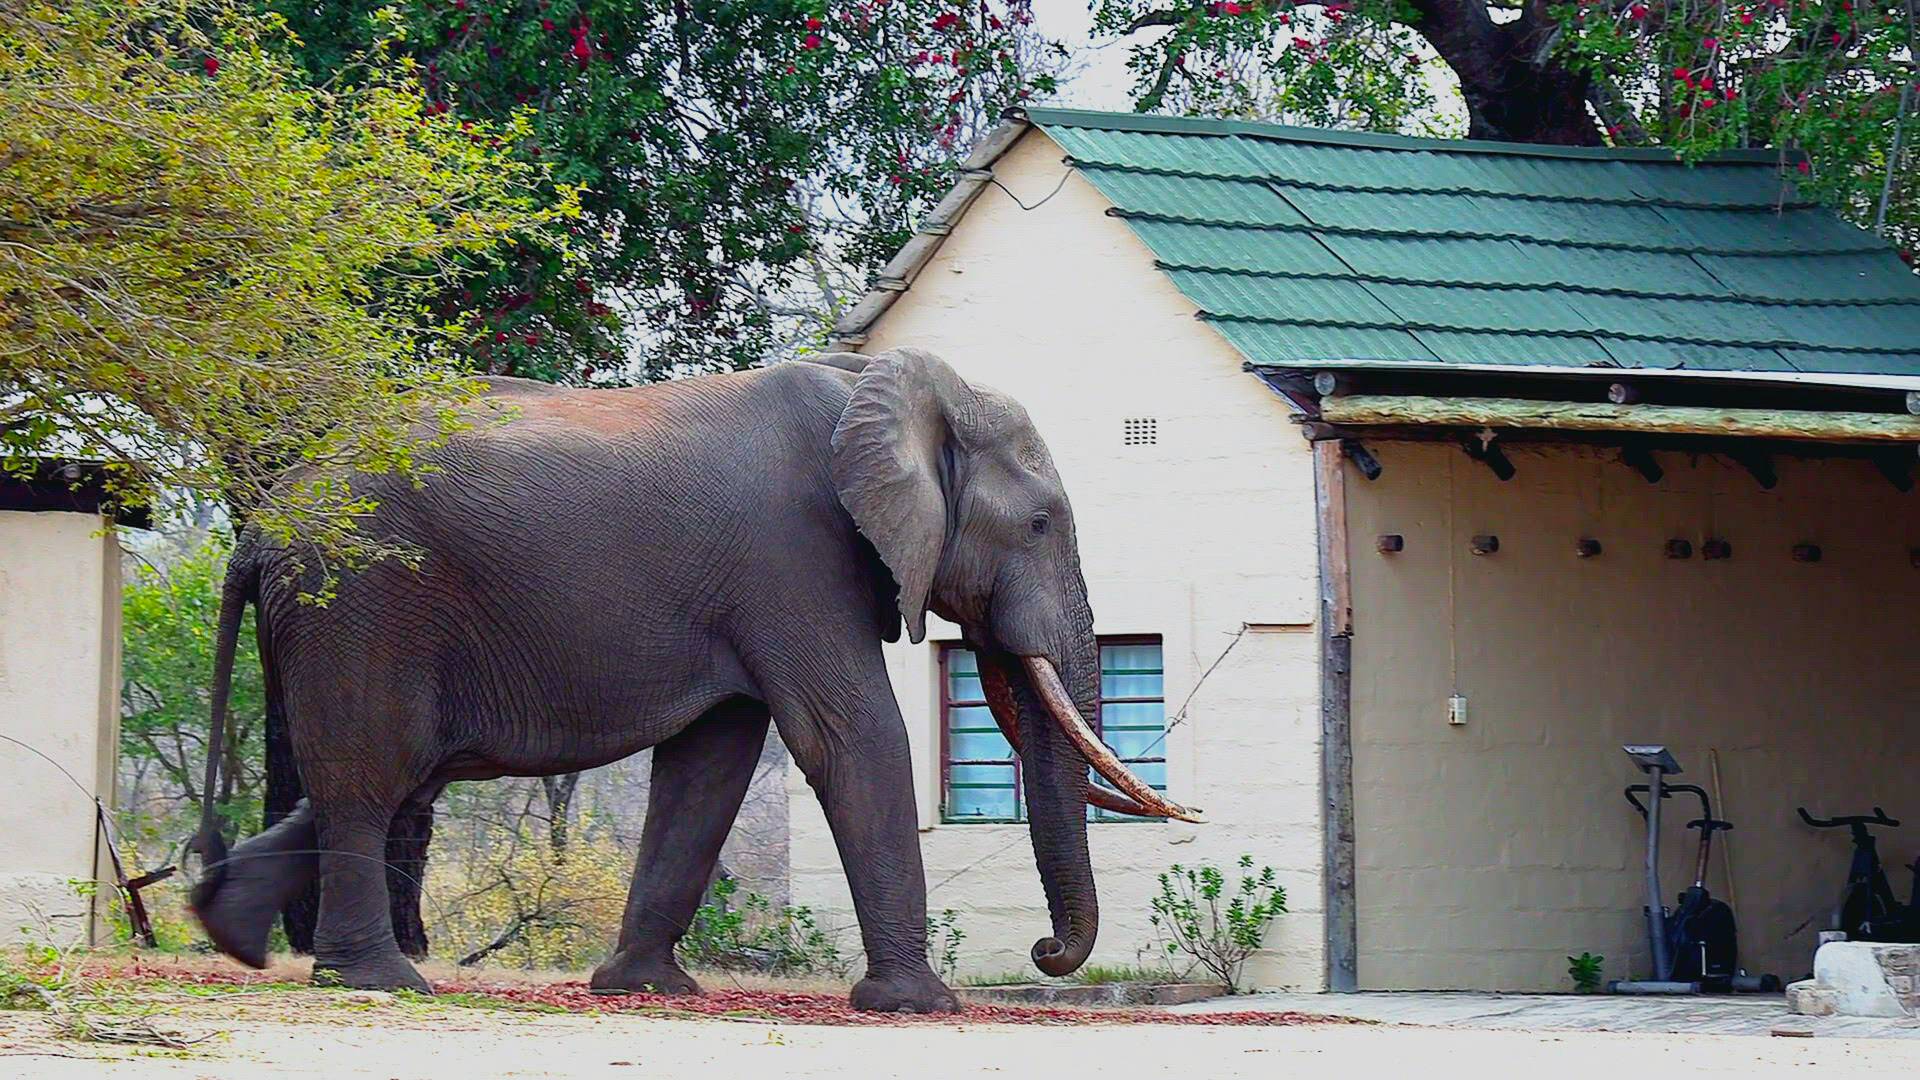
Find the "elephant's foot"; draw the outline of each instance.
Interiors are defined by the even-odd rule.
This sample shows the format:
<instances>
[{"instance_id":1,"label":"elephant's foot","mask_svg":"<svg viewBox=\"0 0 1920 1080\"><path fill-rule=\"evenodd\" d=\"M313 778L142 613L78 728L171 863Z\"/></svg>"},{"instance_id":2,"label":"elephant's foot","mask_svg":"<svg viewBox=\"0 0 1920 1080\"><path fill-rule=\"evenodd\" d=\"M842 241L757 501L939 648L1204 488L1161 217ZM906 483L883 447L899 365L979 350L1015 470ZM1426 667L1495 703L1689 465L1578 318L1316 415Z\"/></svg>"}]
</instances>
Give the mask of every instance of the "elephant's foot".
<instances>
[{"instance_id":1,"label":"elephant's foot","mask_svg":"<svg viewBox=\"0 0 1920 1080\"><path fill-rule=\"evenodd\" d=\"M957 997L930 971L923 968L917 971L882 974L871 972L853 987L850 997L851 1006L862 1011L906 1013L956 1013L961 1010Z\"/></svg>"},{"instance_id":2,"label":"elephant's foot","mask_svg":"<svg viewBox=\"0 0 1920 1080\"><path fill-rule=\"evenodd\" d=\"M397 950L354 961L337 960L316 956L312 979L316 985L342 987L355 989L406 990L428 995L433 992L429 984Z\"/></svg>"},{"instance_id":3,"label":"elephant's foot","mask_svg":"<svg viewBox=\"0 0 1920 1080\"><path fill-rule=\"evenodd\" d=\"M610 957L595 970L590 980L590 991L596 994L653 993L674 996L696 996L702 993L702 987L671 958L643 958L621 951Z\"/></svg>"}]
</instances>

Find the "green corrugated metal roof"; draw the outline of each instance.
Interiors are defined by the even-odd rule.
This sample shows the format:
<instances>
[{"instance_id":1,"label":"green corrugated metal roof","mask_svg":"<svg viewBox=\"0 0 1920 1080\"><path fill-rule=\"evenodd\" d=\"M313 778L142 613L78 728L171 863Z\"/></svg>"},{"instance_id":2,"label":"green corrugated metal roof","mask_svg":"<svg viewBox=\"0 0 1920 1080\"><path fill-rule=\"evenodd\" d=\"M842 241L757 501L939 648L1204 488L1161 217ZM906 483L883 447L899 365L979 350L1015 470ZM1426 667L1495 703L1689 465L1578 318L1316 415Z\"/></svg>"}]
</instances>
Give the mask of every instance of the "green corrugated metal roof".
<instances>
[{"instance_id":1,"label":"green corrugated metal roof","mask_svg":"<svg viewBox=\"0 0 1920 1080\"><path fill-rule=\"evenodd\" d=\"M1316 366L1361 361L1920 375L1920 281L1887 244L1798 195L1780 153L1761 150L1731 152L1689 167L1659 150L1570 148L1365 135L1246 123L1035 108L1027 114L1113 204L1185 295L1256 367Z\"/></svg>"}]
</instances>

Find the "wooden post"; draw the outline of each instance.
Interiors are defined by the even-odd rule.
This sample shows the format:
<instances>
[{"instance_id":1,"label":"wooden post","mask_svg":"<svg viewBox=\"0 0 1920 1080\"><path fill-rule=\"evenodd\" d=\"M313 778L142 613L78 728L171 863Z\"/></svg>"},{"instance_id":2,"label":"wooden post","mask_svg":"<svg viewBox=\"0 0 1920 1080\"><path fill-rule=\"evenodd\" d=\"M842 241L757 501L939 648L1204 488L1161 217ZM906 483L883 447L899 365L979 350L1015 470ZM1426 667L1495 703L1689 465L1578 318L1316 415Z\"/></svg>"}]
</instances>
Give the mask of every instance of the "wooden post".
<instances>
[{"instance_id":1,"label":"wooden post","mask_svg":"<svg viewBox=\"0 0 1920 1080\"><path fill-rule=\"evenodd\" d=\"M1337 441L1314 442L1320 600L1318 630L1321 652L1322 802L1324 849L1324 901L1327 989L1332 992L1353 992L1358 990L1351 721L1351 599L1343 455Z\"/></svg>"}]
</instances>

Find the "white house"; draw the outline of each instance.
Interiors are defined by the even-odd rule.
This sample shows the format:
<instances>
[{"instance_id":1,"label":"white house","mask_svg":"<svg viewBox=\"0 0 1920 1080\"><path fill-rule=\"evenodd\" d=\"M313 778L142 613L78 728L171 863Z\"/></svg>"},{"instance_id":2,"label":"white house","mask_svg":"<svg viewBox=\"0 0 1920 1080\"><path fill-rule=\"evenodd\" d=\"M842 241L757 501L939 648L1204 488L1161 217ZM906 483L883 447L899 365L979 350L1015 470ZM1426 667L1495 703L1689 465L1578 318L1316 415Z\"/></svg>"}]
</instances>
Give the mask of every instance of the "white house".
<instances>
[{"instance_id":1,"label":"white house","mask_svg":"<svg viewBox=\"0 0 1920 1080\"><path fill-rule=\"evenodd\" d=\"M113 806L119 719L120 663L120 549L102 509L102 477L99 465L48 461L31 476L0 474L0 776L5 778L6 799L0 802L0 940L17 944L23 930L38 941L62 944L91 937L105 904L73 882L113 882L112 867L99 832L94 796ZM123 522L138 523L143 519L122 514Z\"/></svg>"},{"instance_id":2,"label":"white house","mask_svg":"<svg viewBox=\"0 0 1920 1080\"><path fill-rule=\"evenodd\" d=\"M840 346L870 353L912 343L1024 402L1050 446L1075 507L1086 579L1112 677L1102 718L1108 743L1208 823L1097 821L1089 827L1103 917L1094 963L1135 964L1156 939L1147 917L1157 874L1174 863L1230 865L1243 853L1278 869L1289 904L1247 973L1254 986L1299 988L1565 988L1568 954L1604 954L1609 977L1645 973L1643 825L1620 791L1638 778L1620 745L1664 742L1737 827L1716 851L1708 882L1740 915L1743 967L1798 978L1845 875L1845 836L1803 826L1792 812L1920 814L1913 777L1920 762L1920 496L1910 491L1920 415L1920 284L1878 240L1797 199L1770 151L1685 166L1654 153L1402 139L1221 122L1034 109L1011 116L969 159L961 181L837 331ZM971 700L956 628L930 623L927 643L888 646L892 676L913 744L930 909L958 912L966 974L1031 973L1026 950L1049 924L1005 748ZM790 837L792 896L836 924L854 923L838 856L817 806L795 776ZM1668 892L1690 882L1694 835L1672 824L1666 838ZM1890 869L1914 856L1917 822L1881 840Z\"/></svg>"}]
</instances>

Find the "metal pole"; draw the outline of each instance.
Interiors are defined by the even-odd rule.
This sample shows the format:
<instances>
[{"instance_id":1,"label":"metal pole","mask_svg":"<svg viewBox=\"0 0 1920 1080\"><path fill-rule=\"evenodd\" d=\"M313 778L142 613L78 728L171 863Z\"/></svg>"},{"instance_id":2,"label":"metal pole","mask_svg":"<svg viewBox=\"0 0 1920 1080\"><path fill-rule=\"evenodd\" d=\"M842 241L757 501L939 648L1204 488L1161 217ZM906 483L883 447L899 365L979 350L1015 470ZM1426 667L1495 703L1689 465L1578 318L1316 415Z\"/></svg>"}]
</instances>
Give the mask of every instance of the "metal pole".
<instances>
[{"instance_id":1,"label":"metal pole","mask_svg":"<svg viewBox=\"0 0 1920 1080\"><path fill-rule=\"evenodd\" d=\"M1664 795L1663 785L1664 771L1657 767L1649 770L1650 801L1647 818L1647 832L1646 872L1648 901L1647 916L1653 956L1653 981L1662 982L1669 980L1673 969L1667 943L1658 864L1661 809Z\"/></svg>"}]
</instances>

